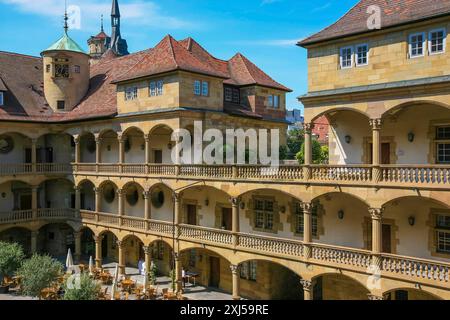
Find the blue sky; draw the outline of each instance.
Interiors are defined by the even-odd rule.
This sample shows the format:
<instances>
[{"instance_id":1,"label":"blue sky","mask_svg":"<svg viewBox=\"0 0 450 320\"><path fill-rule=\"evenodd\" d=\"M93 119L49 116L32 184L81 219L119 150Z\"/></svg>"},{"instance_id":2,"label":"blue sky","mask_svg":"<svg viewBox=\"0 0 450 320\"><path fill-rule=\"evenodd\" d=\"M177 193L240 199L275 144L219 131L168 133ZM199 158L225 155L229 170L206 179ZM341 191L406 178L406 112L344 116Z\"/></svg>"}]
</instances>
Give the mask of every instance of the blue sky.
<instances>
[{"instance_id":1,"label":"blue sky","mask_svg":"<svg viewBox=\"0 0 450 320\"><path fill-rule=\"evenodd\" d=\"M120 0L122 19L122 34L127 40L131 52L152 47L168 33L180 40L190 35L215 56L224 59L229 59L237 52L241 52L275 79L294 90L288 97L287 103L288 109L301 108L296 97L307 92L307 79L306 50L295 46L296 41L322 29L337 20L355 4L358 0L318 0L314 1L294 0L166 0L162 1L138 0ZM61 36L64 10L64 0L0 0L0 29L2 33L1 50L33 55L37 55ZM86 49L88 37L99 32L101 14L105 15L105 31L110 35L110 22L111 0L68 0L68 5L78 5L81 10L81 27L70 31L70 36Z\"/></svg>"}]
</instances>

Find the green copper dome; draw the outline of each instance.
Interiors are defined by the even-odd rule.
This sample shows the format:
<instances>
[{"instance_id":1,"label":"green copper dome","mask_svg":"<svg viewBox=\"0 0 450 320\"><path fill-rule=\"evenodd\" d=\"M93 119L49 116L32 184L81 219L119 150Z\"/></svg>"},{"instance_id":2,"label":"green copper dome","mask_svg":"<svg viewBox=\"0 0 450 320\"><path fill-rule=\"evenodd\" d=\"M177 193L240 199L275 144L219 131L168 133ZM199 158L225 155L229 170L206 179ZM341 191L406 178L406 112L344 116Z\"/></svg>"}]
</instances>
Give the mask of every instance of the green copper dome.
<instances>
[{"instance_id":1,"label":"green copper dome","mask_svg":"<svg viewBox=\"0 0 450 320\"><path fill-rule=\"evenodd\" d=\"M85 54L84 50L72 39L69 37L67 33L64 33L63 37L61 38L56 42L44 51L44 52L49 51L72 51L76 52L83 53Z\"/></svg>"}]
</instances>

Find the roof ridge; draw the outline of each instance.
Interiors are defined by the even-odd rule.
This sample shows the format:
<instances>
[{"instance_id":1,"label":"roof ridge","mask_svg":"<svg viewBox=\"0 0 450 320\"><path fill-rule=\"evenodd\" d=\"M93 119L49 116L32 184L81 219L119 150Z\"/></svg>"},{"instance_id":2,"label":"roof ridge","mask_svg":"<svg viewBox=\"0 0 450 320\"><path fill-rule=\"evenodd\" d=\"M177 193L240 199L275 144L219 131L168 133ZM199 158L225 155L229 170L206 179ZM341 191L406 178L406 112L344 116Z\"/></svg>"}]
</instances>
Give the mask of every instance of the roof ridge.
<instances>
[{"instance_id":1,"label":"roof ridge","mask_svg":"<svg viewBox=\"0 0 450 320\"><path fill-rule=\"evenodd\" d=\"M175 64L175 65L178 70L179 66L179 65L176 59L175 51L174 49L172 40L174 40L176 41L170 34L166 36L168 38L170 47L170 52Z\"/></svg>"},{"instance_id":2,"label":"roof ridge","mask_svg":"<svg viewBox=\"0 0 450 320\"><path fill-rule=\"evenodd\" d=\"M26 57L30 58L37 59L41 60L42 58L38 56L34 56L26 54L17 53L8 51L4 51L0 50L0 54L5 54L13 56L17 56Z\"/></svg>"},{"instance_id":3,"label":"roof ridge","mask_svg":"<svg viewBox=\"0 0 450 320\"><path fill-rule=\"evenodd\" d=\"M349 9L349 10L333 23L324 28L317 32L315 32L312 34L311 34L299 42L300 43L307 41L312 37L317 34L329 29L335 25L344 18L354 9L363 1L359 1L354 5Z\"/></svg>"},{"instance_id":4,"label":"roof ridge","mask_svg":"<svg viewBox=\"0 0 450 320\"><path fill-rule=\"evenodd\" d=\"M207 50L197 41L193 38L192 37L188 37L188 38L182 40L182 41L188 39L188 41L191 41L198 45L200 48L212 58L218 61L224 62L228 62L228 60L218 58L213 55ZM192 47L192 43L190 43L190 47Z\"/></svg>"},{"instance_id":5,"label":"roof ridge","mask_svg":"<svg viewBox=\"0 0 450 320\"><path fill-rule=\"evenodd\" d=\"M256 79L255 79L250 71L246 62L246 59L248 62L248 60L242 53L238 52L235 56L238 56L242 61L245 67L246 72L247 72L250 77L255 83L257 82Z\"/></svg>"}]
</instances>

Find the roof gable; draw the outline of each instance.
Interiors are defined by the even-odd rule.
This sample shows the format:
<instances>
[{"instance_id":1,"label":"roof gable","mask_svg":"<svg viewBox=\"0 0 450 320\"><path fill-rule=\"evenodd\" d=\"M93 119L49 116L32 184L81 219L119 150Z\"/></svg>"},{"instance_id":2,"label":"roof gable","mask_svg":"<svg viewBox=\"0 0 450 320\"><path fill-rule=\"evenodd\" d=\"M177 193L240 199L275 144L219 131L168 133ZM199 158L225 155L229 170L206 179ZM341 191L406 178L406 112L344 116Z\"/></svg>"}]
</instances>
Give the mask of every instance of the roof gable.
<instances>
[{"instance_id":1,"label":"roof gable","mask_svg":"<svg viewBox=\"0 0 450 320\"><path fill-rule=\"evenodd\" d=\"M371 30L367 27L367 22L372 13L367 13L369 7L374 5L380 7L381 11L381 25L383 29L403 24L410 23L433 17L436 17L441 15L450 14L450 0L398 0L394 1L378 0L361 0L341 18L333 24L313 35L299 42L299 46L305 46L337 38L366 32L377 31Z\"/></svg>"}]
</instances>

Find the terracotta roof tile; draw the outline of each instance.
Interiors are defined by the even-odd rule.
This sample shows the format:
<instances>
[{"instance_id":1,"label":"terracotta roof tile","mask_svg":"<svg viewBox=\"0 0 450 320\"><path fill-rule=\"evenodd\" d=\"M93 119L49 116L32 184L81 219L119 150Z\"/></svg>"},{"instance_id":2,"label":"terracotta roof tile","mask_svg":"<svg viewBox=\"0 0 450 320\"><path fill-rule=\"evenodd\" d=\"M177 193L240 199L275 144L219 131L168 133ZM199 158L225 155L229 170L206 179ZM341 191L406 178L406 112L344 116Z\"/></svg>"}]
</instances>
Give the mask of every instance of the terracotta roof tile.
<instances>
[{"instance_id":1,"label":"terracotta roof tile","mask_svg":"<svg viewBox=\"0 0 450 320\"><path fill-rule=\"evenodd\" d=\"M450 14L450 0L396 0L392 1L382 0L362 0L352 8L341 18L336 22L319 32L299 42L299 45L305 46L324 41L351 35L361 33L373 31L368 29L367 25L367 21L371 14L366 12L369 6L375 5L381 8L381 17L382 29L437 16L445 14Z\"/></svg>"}]
</instances>

